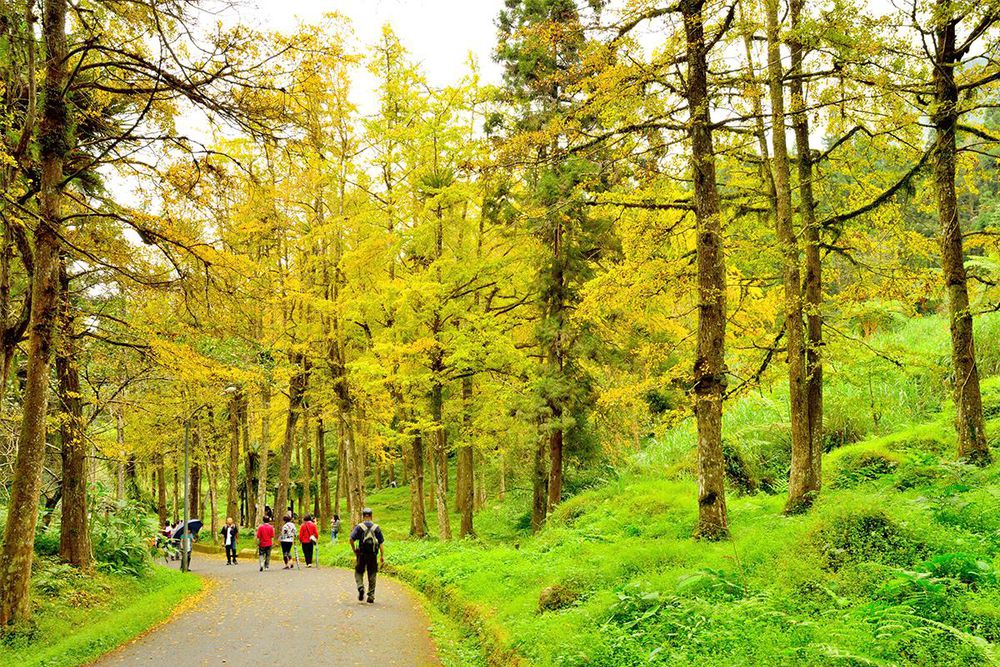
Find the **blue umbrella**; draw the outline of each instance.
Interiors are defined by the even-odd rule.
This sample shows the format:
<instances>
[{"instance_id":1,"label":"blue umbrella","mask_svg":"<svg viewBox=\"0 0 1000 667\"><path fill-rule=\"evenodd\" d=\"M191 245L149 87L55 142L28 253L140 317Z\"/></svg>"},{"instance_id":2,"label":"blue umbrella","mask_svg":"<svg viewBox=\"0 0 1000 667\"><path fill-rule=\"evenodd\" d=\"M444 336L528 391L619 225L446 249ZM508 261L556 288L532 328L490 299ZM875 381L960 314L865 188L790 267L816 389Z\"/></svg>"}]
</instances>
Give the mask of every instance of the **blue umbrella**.
<instances>
[{"instance_id":1,"label":"blue umbrella","mask_svg":"<svg viewBox=\"0 0 1000 667\"><path fill-rule=\"evenodd\" d=\"M203 526L203 522L198 519L190 519L187 524L189 533L194 537L196 537ZM178 526L174 531L171 539L180 539L182 535L182 527Z\"/></svg>"}]
</instances>

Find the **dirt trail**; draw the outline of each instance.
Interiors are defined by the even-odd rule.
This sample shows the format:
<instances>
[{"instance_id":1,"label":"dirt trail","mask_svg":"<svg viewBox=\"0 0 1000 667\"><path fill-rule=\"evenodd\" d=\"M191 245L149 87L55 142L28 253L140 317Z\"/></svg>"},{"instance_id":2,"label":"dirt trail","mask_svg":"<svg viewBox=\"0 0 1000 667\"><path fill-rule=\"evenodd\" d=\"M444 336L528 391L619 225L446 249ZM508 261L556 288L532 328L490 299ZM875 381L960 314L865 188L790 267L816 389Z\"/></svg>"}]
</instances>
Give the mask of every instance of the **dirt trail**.
<instances>
[{"instance_id":1,"label":"dirt trail","mask_svg":"<svg viewBox=\"0 0 1000 667\"><path fill-rule=\"evenodd\" d=\"M224 558L194 553L192 570L210 579L213 585L207 595L193 607L147 635L94 662L100 667L124 665L257 665L306 667L312 665L431 667L440 665L428 632L429 620L413 594L399 583L381 575L378 580L376 604L359 603L352 571L340 568L281 570L280 552L277 548L277 563L273 555L270 571L260 573L256 559L241 559L239 566L226 566Z\"/></svg>"}]
</instances>

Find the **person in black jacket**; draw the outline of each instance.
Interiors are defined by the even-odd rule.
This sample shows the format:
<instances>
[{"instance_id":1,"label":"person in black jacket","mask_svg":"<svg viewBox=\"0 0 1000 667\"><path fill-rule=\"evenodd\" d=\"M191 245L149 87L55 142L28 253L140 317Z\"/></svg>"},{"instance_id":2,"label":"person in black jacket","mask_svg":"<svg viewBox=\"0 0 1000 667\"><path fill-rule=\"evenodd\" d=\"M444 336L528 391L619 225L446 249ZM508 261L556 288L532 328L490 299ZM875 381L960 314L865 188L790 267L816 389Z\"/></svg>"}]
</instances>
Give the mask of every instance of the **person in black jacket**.
<instances>
[{"instance_id":1,"label":"person in black jacket","mask_svg":"<svg viewBox=\"0 0 1000 667\"><path fill-rule=\"evenodd\" d=\"M233 518L229 517L220 532L222 536L225 547L225 551L227 560L227 565L233 565L237 564L237 544L238 528L235 524Z\"/></svg>"}]
</instances>

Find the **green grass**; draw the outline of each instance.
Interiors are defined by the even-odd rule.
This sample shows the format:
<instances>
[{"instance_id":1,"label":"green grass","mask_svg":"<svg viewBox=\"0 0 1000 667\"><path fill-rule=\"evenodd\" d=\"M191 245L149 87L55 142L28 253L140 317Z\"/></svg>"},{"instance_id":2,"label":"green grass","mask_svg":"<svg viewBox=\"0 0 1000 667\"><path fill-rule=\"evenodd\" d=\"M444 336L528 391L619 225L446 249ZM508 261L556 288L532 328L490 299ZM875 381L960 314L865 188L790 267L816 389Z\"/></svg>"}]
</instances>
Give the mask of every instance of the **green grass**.
<instances>
[{"instance_id":1,"label":"green grass","mask_svg":"<svg viewBox=\"0 0 1000 667\"><path fill-rule=\"evenodd\" d=\"M32 592L35 608L31 628L5 637L0 644L0 664L24 667L57 667L85 664L142 633L165 619L183 600L201 589L203 583L199 577L156 566L141 578L117 575L97 574L91 577L80 575L72 568L48 559L38 559L32 581Z\"/></svg>"},{"instance_id":2,"label":"green grass","mask_svg":"<svg viewBox=\"0 0 1000 667\"><path fill-rule=\"evenodd\" d=\"M732 539L719 544L691 539L697 516L693 425L686 421L654 440L600 484L562 502L539 535L531 536L525 520L530 500L523 491L492 502L476 515L477 539L450 542L404 540L409 523L407 488L385 490L368 499L389 537L390 561L406 578L499 649L513 649L533 665L950 665L997 664L1000 626L1000 463L981 470L955 462L951 407L947 397L947 331L939 318L924 318L866 340L868 346L903 363L902 367L872 352L830 343L826 412L832 432L824 462L825 487L811 512L788 518L782 514L788 451L786 390L780 385L726 406L727 454L749 481L743 494L730 479L729 511ZM998 346L989 335L1000 321L992 316L981 320L981 364L988 373L1000 372ZM1000 437L1000 377L983 382L989 438ZM555 584L572 593L564 609L539 611L541 591ZM427 524L436 531L432 510Z\"/></svg>"}]
</instances>

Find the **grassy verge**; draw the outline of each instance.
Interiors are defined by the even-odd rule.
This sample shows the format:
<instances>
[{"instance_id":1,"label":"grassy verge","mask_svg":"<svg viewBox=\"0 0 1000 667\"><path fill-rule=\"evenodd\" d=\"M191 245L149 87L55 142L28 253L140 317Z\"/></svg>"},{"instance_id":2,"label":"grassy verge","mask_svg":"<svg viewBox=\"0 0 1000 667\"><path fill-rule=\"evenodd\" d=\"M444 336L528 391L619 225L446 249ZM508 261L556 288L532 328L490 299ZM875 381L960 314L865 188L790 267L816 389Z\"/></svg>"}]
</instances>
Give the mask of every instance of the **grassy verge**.
<instances>
[{"instance_id":1,"label":"grassy verge","mask_svg":"<svg viewBox=\"0 0 1000 667\"><path fill-rule=\"evenodd\" d=\"M19 634L7 636L0 644L0 664L24 667L60 667L85 664L148 630L168 617L184 599L202 589L202 581L199 577L156 566L143 578L100 574L89 577L80 576L73 569L47 559L40 559L32 581L35 609L33 627Z\"/></svg>"}]
</instances>

